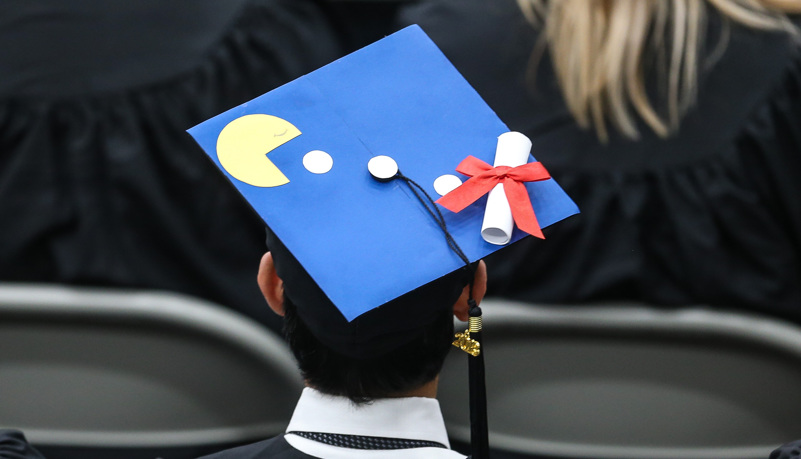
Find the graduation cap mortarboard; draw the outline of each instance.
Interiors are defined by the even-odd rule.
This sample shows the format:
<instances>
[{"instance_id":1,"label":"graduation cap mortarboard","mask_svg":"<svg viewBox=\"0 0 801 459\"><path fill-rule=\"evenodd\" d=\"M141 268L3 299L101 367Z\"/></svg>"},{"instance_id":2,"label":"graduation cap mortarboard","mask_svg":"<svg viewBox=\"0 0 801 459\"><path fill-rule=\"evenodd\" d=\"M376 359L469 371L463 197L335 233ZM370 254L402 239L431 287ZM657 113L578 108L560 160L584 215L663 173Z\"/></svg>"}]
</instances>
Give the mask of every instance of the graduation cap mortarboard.
<instances>
[{"instance_id":1,"label":"graduation cap mortarboard","mask_svg":"<svg viewBox=\"0 0 801 459\"><path fill-rule=\"evenodd\" d=\"M466 281L459 269L504 247L481 238L487 197L457 202L458 213L439 207L424 195L439 198L440 184L469 178L454 171L469 155L481 163L494 164L498 138L509 130L419 28L413 25L188 130L194 138L267 224L280 277L300 316L322 343L349 356L365 357L404 343L398 336L431 318L430 308L451 307ZM522 184L541 228L578 212L575 205L552 179ZM379 164L388 157L390 171L383 181L370 174L367 163ZM527 235L516 229L507 236L511 243ZM420 300L439 294L431 303ZM393 175L393 163L402 174ZM523 162L532 161L526 150ZM482 175L481 170L466 175ZM428 202L435 212L425 209ZM392 180L400 176L410 180Z\"/></svg>"}]
</instances>

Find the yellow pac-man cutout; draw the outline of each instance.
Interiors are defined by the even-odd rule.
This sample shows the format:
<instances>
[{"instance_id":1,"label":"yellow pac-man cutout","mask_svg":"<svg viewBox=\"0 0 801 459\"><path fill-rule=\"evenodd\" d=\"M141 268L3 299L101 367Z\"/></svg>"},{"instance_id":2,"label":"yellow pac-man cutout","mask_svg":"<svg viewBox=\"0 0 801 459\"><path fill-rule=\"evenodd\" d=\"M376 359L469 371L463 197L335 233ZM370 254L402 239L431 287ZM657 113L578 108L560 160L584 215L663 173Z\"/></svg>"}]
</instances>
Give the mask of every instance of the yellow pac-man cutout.
<instances>
[{"instance_id":1,"label":"yellow pac-man cutout","mask_svg":"<svg viewBox=\"0 0 801 459\"><path fill-rule=\"evenodd\" d=\"M260 187L274 187L286 184L290 181L266 156L269 152L302 134L295 126L282 118L264 114L252 114L243 116L232 121L223 128L218 137L216 149L218 158L222 167L236 179L253 186Z\"/></svg>"}]
</instances>

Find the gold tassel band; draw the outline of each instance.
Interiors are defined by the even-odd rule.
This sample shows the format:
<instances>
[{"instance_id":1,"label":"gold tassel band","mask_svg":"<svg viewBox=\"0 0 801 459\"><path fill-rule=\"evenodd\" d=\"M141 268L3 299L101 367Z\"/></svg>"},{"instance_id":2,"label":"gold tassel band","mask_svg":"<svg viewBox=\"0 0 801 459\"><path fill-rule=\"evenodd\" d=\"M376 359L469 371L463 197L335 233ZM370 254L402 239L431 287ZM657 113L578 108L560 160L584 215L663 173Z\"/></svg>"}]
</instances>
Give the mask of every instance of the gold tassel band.
<instances>
[{"instance_id":1,"label":"gold tassel band","mask_svg":"<svg viewBox=\"0 0 801 459\"><path fill-rule=\"evenodd\" d=\"M481 332L482 328L482 318L483 317L480 316L476 317L469 317L469 332L472 333L477 333Z\"/></svg>"}]
</instances>

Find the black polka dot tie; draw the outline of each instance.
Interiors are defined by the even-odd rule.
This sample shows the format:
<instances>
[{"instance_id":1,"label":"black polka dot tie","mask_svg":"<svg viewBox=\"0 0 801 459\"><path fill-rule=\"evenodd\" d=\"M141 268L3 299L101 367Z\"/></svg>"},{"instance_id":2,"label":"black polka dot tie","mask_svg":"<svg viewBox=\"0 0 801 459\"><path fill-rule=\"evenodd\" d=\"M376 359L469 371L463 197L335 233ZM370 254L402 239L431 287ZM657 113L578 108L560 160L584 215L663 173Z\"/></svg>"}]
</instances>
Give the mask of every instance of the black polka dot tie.
<instances>
[{"instance_id":1,"label":"black polka dot tie","mask_svg":"<svg viewBox=\"0 0 801 459\"><path fill-rule=\"evenodd\" d=\"M440 443L432 441L409 439L340 434L316 432L292 431L286 433L299 436L303 438L333 446L353 449L366 450L392 450L418 448L426 447L447 448L446 446Z\"/></svg>"}]
</instances>

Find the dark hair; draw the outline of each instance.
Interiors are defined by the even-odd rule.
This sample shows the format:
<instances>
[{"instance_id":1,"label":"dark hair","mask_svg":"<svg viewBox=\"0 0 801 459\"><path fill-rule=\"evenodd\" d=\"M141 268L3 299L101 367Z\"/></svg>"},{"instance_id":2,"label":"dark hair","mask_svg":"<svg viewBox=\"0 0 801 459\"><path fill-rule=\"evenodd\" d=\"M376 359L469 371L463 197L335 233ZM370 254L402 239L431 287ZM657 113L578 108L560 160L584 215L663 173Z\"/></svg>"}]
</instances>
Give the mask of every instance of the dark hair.
<instances>
[{"instance_id":1,"label":"dark hair","mask_svg":"<svg viewBox=\"0 0 801 459\"><path fill-rule=\"evenodd\" d=\"M284 295L284 334L297 360L301 372L308 385L326 394L344 396L356 403L366 403L378 398L386 398L416 389L433 380L441 371L446 355L450 349L454 330L452 309L446 307L428 323L417 331L417 337L395 349L377 357L362 359L350 357L337 352L321 343L303 322L290 298Z\"/></svg>"}]
</instances>

